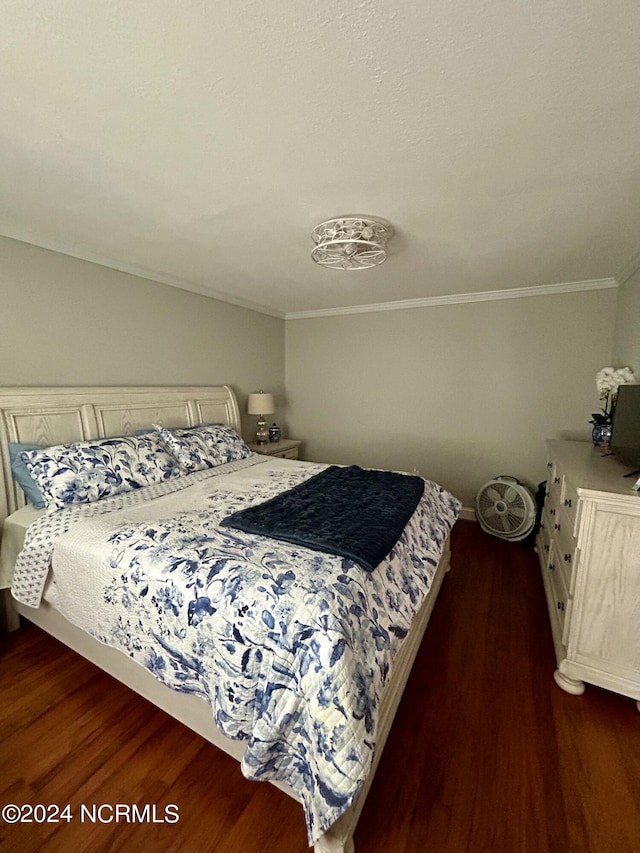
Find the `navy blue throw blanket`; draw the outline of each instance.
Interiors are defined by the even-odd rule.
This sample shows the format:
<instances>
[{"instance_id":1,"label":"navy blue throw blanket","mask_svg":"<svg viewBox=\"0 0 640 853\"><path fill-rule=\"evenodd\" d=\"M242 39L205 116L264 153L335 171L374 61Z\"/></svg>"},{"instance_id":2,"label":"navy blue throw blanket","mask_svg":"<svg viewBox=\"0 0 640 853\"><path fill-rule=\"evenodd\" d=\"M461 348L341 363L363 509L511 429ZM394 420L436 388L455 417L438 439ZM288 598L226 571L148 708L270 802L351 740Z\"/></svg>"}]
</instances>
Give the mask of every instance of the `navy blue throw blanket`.
<instances>
[{"instance_id":1,"label":"navy blue throw blanket","mask_svg":"<svg viewBox=\"0 0 640 853\"><path fill-rule=\"evenodd\" d=\"M326 553L343 556L354 561L367 571L372 571L387 555L399 538L422 497L425 484L420 477L387 471L363 469L357 466L331 466L317 475L261 504L234 513L223 520L222 525L244 531L263 535Z\"/></svg>"}]
</instances>

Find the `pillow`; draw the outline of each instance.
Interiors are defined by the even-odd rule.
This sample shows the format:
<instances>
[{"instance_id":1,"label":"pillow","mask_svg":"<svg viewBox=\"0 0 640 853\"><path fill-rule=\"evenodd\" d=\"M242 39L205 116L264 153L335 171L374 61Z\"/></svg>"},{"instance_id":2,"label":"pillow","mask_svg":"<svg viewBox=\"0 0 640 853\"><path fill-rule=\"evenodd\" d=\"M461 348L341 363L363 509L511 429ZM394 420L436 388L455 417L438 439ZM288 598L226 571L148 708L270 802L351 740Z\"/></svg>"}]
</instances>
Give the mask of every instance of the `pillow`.
<instances>
[{"instance_id":1,"label":"pillow","mask_svg":"<svg viewBox=\"0 0 640 853\"><path fill-rule=\"evenodd\" d=\"M22 489L27 499L35 508L40 509L45 507L45 501L43 496L31 475L22 456L23 451L43 449L43 445L34 443L20 442L10 442L8 446L9 452L11 469L15 480Z\"/></svg>"},{"instance_id":2,"label":"pillow","mask_svg":"<svg viewBox=\"0 0 640 853\"><path fill-rule=\"evenodd\" d=\"M174 456L183 471L192 472L214 467L216 463L210 456L209 450L202 437L196 433L185 429L171 430L155 424L156 431L166 450Z\"/></svg>"},{"instance_id":3,"label":"pillow","mask_svg":"<svg viewBox=\"0 0 640 853\"><path fill-rule=\"evenodd\" d=\"M182 469L189 472L212 468L222 464L249 456L252 453L236 432L230 426L211 425L169 430L156 424L155 427L166 448L178 461Z\"/></svg>"},{"instance_id":4,"label":"pillow","mask_svg":"<svg viewBox=\"0 0 640 853\"><path fill-rule=\"evenodd\" d=\"M213 448L221 460L221 464L245 458L251 455L251 451L244 441L232 427L225 425L217 425L211 427L208 431L211 437Z\"/></svg>"},{"instance_id":5,"label":"pillow","mask_svg":"<svg viewBox=\"0 0 640 853\"><path fill-rule=\"evenodd\" d=\"M26 467L41 492L48 510L54 511L76 503L87 503L180 476L180 469L172 455L165 450L164 446L155 432L138 436L116 437L78 442L22 452Z\"/></svg>"}]
</instances>

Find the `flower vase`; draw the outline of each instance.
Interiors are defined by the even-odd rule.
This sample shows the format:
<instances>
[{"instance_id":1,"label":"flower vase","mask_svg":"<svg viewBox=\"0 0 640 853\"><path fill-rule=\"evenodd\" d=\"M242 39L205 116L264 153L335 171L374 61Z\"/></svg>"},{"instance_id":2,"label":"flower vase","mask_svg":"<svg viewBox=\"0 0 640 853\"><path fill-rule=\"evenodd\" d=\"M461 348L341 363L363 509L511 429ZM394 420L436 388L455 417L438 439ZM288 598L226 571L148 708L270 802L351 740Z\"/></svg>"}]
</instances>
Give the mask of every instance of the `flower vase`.
<instances>
[{"instance_id":1,"label":"flower vase","mask_svg":"<svg viewBox=\"0 0 640 853\"><path fill-rule=\"evenodd\" d=\"M607 423L594 423L592 431L592 439L594 446L608 445L611 437L611 430L612 432L611 424Z\"/></svg>"}]
</instances>

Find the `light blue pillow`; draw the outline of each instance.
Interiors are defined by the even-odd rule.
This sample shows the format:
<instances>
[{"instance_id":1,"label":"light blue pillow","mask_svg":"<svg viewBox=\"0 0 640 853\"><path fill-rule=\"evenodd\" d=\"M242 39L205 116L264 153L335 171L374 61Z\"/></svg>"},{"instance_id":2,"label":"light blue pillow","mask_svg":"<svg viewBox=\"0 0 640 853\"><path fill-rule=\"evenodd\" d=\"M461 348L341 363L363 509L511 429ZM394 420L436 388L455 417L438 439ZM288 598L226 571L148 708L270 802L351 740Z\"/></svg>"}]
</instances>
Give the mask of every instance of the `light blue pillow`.
<instances>
[{"instance_id":1,"label":"light blue pillow","mask_svg":"<svg viewBox=\"0 0 640 853\"><path fill-rule=\"evenodd\" d=\"M143 435L90 440L23 452L22 457L31 476L35 481L50 512L77 503L88 503L107 497L167 480L180 475L180 468L173 456L165 450L164 445L154 431Z\"/></svg>"},{"instance_id":2,"label":"light blue pillow","mask_svg":"<svg viewBox=\"0 0 640 853\"><path fill-rule=\"evenodd\" d=\"M21 442L10 442L8 446L9 452L11 469L15 480L22 489L27 499L35 508L40 509L45 507L45 501L43 496L35 482L30 474L25 461L22 457L23 451L39 450L43 449L43 445L35 443Z\"/></svg>"}]
</instances>

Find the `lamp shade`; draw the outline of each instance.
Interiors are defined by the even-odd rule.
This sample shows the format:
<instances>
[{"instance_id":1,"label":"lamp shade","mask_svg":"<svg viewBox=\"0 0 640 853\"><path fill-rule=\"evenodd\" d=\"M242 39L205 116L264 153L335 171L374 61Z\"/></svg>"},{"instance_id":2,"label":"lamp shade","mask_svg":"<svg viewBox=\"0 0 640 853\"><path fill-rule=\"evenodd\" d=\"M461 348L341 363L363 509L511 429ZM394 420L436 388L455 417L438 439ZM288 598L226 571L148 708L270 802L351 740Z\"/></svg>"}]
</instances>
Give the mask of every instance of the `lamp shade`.
<instances>
[{"instance_id":1,"label":"lamp shade","mask_svg":"<svg viewBox=\"0 0 640 853\"><path fill-rule=\"evenodd\" d=\"M271 414L275 412L273 394L269 393L260 392L258 393L252 393L248 395L247 413L251 415L258 415Z\"/></svg>"}]
</instances>

